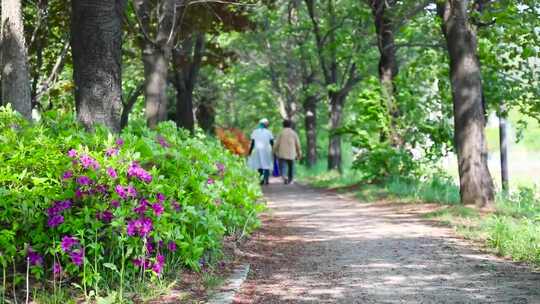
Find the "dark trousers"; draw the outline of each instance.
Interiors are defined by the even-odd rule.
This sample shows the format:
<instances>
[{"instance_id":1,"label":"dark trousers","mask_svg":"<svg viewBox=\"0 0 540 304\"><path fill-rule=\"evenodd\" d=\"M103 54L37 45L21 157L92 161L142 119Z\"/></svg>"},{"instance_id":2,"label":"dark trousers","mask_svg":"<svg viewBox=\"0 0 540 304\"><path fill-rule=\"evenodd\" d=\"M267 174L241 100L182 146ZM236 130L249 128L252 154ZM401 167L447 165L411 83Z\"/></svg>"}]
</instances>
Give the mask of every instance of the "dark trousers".
<instances>
[{"instance_id":1,"label":"dark trousers","mask_svg":"<svg viewBox=\"0 0 540 304\"><path fill-rule=\"evenodd\" d=\"M270 170L266 169L258 169L259 175L260 173L261 180L260 184L269 184L269 182Z\"/></svg>"},{"instance_id":2,"label":"dark trousers","mask_svg":"<svg viewBox=\"0 0 540 304\"><path fill-rule=\"evenodd\" d=\"M284 159L279 159L279 167L282 178L286 176L285 172L286 174L287 172L287 179L288 177L287 181L290 182L293 180L294 172L294 160Z\"/></svg>"}]
</instances>

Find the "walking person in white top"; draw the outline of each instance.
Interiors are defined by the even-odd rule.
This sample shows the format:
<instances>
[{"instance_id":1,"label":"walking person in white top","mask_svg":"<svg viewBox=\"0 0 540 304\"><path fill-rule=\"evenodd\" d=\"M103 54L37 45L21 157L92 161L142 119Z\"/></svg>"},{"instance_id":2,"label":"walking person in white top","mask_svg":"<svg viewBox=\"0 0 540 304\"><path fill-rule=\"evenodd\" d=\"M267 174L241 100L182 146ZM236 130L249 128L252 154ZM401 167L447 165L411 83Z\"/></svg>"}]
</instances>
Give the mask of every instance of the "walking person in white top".
<instances>
[{"instance_id":1,"label":"walking person in white top","mask_svg":"<svg viewBox=\"0 0 540 304\"><path fill-rule=\"evenodd\" d=\"M298 135L292 128L292 122L289 120L283 120L283 129L278 137L275 145L274 146L274 154L278 157L279 161L279 170L283 179L285 184L293 183L294 171L294 161L300 159L302 156L301 147ZM284 173L287 172L287 175Z\"/></svg>"},{"instance_id":2,"label":"walking person in white top","mask_svg":"<svg viewBox=\"0 0 540 304\"><path fill-rule=\"evenodd\" d=\"M253 131L251 135L250 158L249 156L248 163L249 167L259 171L261 178L261 184L269 184L269 179L270 171L273 167L272 147L274 143L272 133L268 129L269 123L268 119L264 118L259 121L259 127Z\"/></svg>"}]
</instances>

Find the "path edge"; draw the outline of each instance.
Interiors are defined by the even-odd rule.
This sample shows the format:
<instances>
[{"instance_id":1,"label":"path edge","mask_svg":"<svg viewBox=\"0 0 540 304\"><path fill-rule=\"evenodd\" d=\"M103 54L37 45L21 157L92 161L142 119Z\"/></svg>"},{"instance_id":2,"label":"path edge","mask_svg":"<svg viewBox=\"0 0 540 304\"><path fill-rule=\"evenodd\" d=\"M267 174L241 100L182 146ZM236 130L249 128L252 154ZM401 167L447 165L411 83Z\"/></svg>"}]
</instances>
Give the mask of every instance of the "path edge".
<instances>
[{"instance_id":1,"label":"path edge","mask_svg":"<svg viewBox=\"0 0 540 304\"><path fill-rule=\"evenodd\" d=\"M231 304L242 285L247 278L250 270L250 264L243 264L236 267L231 275L223 286L220 290L210 297L210 299L206 302L209 304Z\"/></svg>"}]
</instances>

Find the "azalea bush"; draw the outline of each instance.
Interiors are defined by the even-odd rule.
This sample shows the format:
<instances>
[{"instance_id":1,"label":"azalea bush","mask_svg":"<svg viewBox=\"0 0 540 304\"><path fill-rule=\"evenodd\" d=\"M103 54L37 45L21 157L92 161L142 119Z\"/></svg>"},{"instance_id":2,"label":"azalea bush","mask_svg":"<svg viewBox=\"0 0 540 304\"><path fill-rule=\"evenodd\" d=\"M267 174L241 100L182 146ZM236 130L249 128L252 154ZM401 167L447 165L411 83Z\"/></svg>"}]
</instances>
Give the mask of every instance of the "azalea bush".
<instances>
[{"instance_id":1,"label":"azalea bush","mask_svg":"<svg viewBox=\"0 0 540 304\"><path fill-rule=\"evenodd\" d=\"M223 146L236 155L247 156L249 152L250 143L251 143L250 139L240 130L235 128L216 128L215 132L216 135L223 145Z\"/></svg>"},{"instance_id":2,"label":"azalea bush","mask_svg":"<svg viewBox=\"0 0 540 304\"><path fill-rule=\"evenodd\" d=\"M28 268L36 285L52 282L54 290L69 283L80 288L86 297L97 296L103 288L116 288L121 299L125 283L135 280L159 280L164 272L181 264L196 270L209 255L220 250L224 235L248 233L258 225L256 215L262 207L257 202L261 194L252 172L246 169L241 159L222 148L218 141L206 137L192 138L169 122L162 124L155 130L149 130L137 121L120 135L114 136L100 128L91 133L86 132L70 117L47 113L40 124L29 125L7 109L1 109L0 114L0 191L3 206L0 210L0 260L3 270L3 297L8 285L18 287L23 280L23 269Z\"/></svg>"}]
</instances>

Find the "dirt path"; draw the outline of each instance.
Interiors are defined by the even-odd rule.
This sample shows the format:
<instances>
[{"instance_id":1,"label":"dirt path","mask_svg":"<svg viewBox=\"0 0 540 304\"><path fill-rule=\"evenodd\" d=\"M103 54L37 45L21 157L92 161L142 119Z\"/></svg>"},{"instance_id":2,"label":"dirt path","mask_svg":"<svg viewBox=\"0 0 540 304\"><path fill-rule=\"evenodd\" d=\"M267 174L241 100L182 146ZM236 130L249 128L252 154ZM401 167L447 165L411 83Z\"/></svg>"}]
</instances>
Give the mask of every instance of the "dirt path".
<instances>
[{"instance_id":1,"label":"dirt path","mask_svg":"<svg viewBox=\"0 0 540 304\"><path fill-rule=\"evenodd\" d=\"M534 273L521 266L475 251L454 236L450 229L431 226L414 215L397 214L394 207L365 204L341 198L334 194L295 185L270 184L265 190L269 204L269 212L264 218L264 226L249 242L244 250L247 259L252 266L250 274L234 303L503 303L540 303L540 273Z\"/></svg>"}]
</instances>

